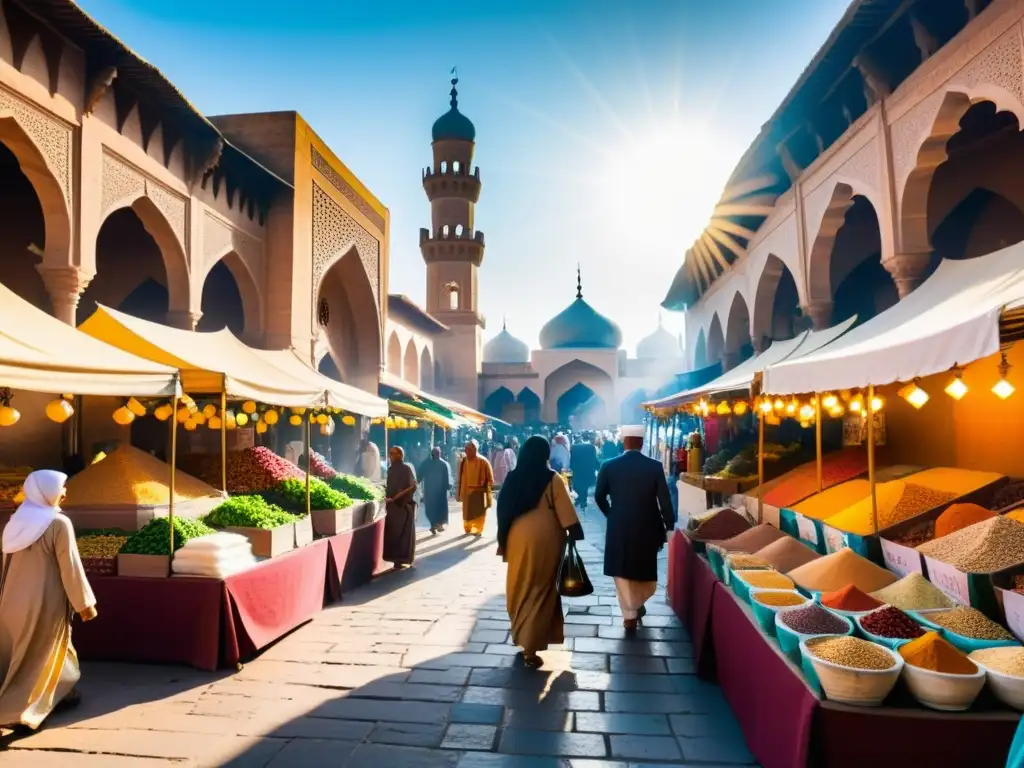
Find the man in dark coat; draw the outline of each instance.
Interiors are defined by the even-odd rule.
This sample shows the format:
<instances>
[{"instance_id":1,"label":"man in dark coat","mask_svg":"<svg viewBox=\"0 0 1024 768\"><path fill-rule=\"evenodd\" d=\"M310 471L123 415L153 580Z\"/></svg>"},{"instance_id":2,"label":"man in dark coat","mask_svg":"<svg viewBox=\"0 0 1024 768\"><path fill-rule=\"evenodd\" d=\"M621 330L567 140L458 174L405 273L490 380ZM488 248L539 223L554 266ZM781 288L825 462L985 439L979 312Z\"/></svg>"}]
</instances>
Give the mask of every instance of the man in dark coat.
<instances>
[{"instance_id":1,"label":"man in dark coat","mask_svg":"<svg viewBox=\"0 0 1024 768\"><path fill-rule=\"evenodd\" d=\"M657 586L657 556L667 539L667 534L674 526L672 502L661 462L644 456L642 452L644 430L640 425L621 428L625 451L622 455L603 464L598 475L595 493L596 503L607 518L604 574L615 579L617 594L626 630L635 630L639 619L646 613L645 602L655 593Z\"/></svg>"},{"instance_id":2,"label":"man in dark coat","mask_svg":"<svg viewBox=\"0 0 1024 768\"><path fill-rule=\"evenodd\" d=\"M577 443L572 446L570 453L570 465L573 489L577 494L576 504L581 510L587 507L590 490L594 485L595 480L600 464L596 446L593 443L590 434L584 434Z\"/></svg>"}]
</instances>

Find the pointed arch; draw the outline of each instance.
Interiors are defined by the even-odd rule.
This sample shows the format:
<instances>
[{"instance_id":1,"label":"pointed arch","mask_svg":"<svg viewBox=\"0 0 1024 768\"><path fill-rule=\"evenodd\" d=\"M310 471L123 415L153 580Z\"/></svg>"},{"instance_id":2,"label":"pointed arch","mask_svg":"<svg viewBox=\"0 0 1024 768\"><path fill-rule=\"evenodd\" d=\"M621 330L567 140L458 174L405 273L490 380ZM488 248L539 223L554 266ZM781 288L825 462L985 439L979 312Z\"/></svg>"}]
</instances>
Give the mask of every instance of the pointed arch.
<instances>
[{"instance_id":1,"label":"pointed arch","mask_svg":"<svg viewBox=\"0 0 1024 768\"><path fill-rule=\"evenodd\" d=\"M542 402L540 396L529 387L525 387L520 391L516 397L517 404L521 405L523 409L523 419L524 423L535 423L541 421L542 411Z\"/></svg>"},{"instance_id":2,"label":"pointed arch","mask_svg":"<svg viewBox=\"0 0 1024 768\"><path fill-rule=\"evenodd\" d=\"M484 405L484 412L489 415L499 418L503 418L507 409L516 402L516 396L506 387L502 386L492 392L485 398Z\"/></svg>"},{"instance_id":3,"label":"pointed arch","mask_svg":"<svg viewBox=\"0 0 1024 768\"><path fill-rule=\"evenodd\" d=\"M791 270L783 260L773 254L769 254L755 288L751 338L756 346L766 339L787 339L793 336L793 320L796 316L799 305L799 298L795 279Z\"/></svg>"},{"instance_id":4,"label":"pointed arch","mask_svg":"<svg viewBox=\"0 0 1024 768\"><path fill-rule=\"evenodd\" d=\"M707 360L709 364L714 364L721 361L725 351L725 342L723 328L717 311L713 317L709 328L707 340Z\"/></svg>"},{"instance_id":5,"label":"pointed arch","mask_svg":"<svg viewBox=\"0 0 1024 768\"><path fill-rule=\"evenodd\" d=\"M382 364L382 331L380 326L376 296L358 249L353 245L341 258L334 261L323 275L311 311L314 323L326 319L326 324L320 326L333 358L339 365L344 382L371 392L376 391Z\"/></svg>"},{"instance_id":6,"label":"pointed arch","mask_svg":"<svg viewBox=\"0 0 1024 768\"><path fill-rule=\"evenodd\" d=\"M697 370L708 366L706 335L703 327L699 332L694 348L693 369Z\"/></svg>"},{"instance_id":7,"label":"pointed arch","mask_svg":"<svg viewBox=\"0 0 1024 768\"><path fill-rule=\"evenodd\" d=\"M398 336L397 331L393 331L388 341L387 352L387 361L386 366L389 373L400 378L403 378L403 368L402 364L403 360L402 346Z\"/></svg>"},{"instance_id":8,"label":"pointed arch","mask_svg":"<svg viewBox=\"0 0 1024 768\"><path fill-rule=\"evenodd\" d=\"M599 398L602 404L600 416L605 419L604 424L610 424L618 414L607 414L606 407L615 403L614 383L607 372L596 366L578 359L574 359L556 369L545 379L544 386L543 409L544 421L555 422L559 419L558 404L561 397L568 391L581 385L586 387L593 392L593 396Z\"/></svg>"},{"instance_id":9,"label":"pointed arch","mask_svg":"<svg viewBox=\"0 0 1024 768\"><path fill-rule=\"evenodd\" d=\"M418 388L420 387L420 360L414 340L410 338L406 346L403 362L403 378L412 385Z\"/></svg>"},{"instance_id":10,"label":"pointed arch","mask_svg":"<svg viewBox=\"0 0 1024 768\"><path fill-rule=\"evenodd\" d=\"M420 372L420 388L426 391L433 391L435 386L434 379L434 368L430 348L425 344L420 356L419 370Z\"/></svg>"},{"instance_id":11,"label":"pointed arch","mask_svg":"<svg viewBox=\"0 0 1024 768\"><path fill-rule=\"evenodd\" d=\"M737 291L734 296L730 306L726 324L725 351L731 354L740 352L746 346L751 345L751 324L750 313L746 301L741 292Z\"/></svg>"},{"instance_id":12,"label":"pointed arch","mask_svg":"<svg viewBox=\"0 0 1024 768\"><path fill-rule=\"evenodd\" d=\"M257 282L248 265L234 249L229 249L222 255L211 261L202 282L199 293L203 301L203 310L204 318L208 313L206 302L207 297L204 290L215 268L222 264L229 272L234 281L241 299L244 322L244 333L247 338L257 338L262 330L262 299Z\"/></svg>"}]
</instances>

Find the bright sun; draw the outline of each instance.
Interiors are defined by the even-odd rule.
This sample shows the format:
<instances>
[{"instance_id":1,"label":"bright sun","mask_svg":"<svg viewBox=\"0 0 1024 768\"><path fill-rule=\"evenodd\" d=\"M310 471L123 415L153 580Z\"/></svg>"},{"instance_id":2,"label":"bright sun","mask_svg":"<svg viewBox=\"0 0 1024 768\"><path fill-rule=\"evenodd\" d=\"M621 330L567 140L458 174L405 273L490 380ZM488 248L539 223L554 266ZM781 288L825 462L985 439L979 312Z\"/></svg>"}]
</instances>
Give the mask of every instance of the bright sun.
<instances>
[{"instance_id":1,"label":"bright sun","mask_svg":"<svg viewBox=\"0 0 1024 768\"><path fill-rule=\"evenodd\" d=\"M610 222L614 222L615 236L631 242L649 254L679 259L706 226L731 172L735 158L731 153L723 152L708 127L677 122L627 140L611 150L602 178L600 193Z\"/></svg>"}]
</instances>

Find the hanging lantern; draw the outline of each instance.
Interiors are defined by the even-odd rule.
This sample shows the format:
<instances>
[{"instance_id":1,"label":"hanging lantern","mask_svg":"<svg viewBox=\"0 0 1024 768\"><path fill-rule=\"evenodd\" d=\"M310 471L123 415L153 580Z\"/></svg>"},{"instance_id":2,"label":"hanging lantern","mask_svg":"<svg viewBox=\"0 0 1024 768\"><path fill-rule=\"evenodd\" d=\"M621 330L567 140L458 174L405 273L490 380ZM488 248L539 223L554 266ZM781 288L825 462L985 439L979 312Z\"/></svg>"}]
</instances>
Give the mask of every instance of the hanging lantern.
<instances>
[{"instance_id":1,"label":"hanging lantern","mask_svg":"<svg viewBox=\"0 0 1024 768\"><path fill-rule=\"evenodd\" d=\"M782 411L785 407L784 401L780 398L776 398L773 404L774 411Z\"/></svg>"},{"instance_id":2,"label":"hanging lantern","mask_svg":"<svg viewBox=\"0 0 1024 768\"><path fill-rule=\"evenodd\" d=\"M771 413L773 409L773 405L770 399L765 398L760 401L760 409L762 413L767 414Z\"/></svg>"},{"instance_id":3,"label":"hanging lantern","mask_svg":"<svg viewBox=\"0 0 1024 768\"><path fill-rule=\"evenodd\" d=\"M181 424L183 424L189 419L191 415L187 407L180 407L176 413L176 421Z\"/></svg>"},{"instance_id":4,"label":"hanging lantern","mask_svg":"<svg viewBox=\"0 0 1024 768\"><path fill-rule=\"evenodd\" d=\"M355 417L351 415L346 415L342 417L342 423L346 426L354 426L356 422Z\"/></svg>"},{"instance_id":5,"label":"hanging lantern","mask_svg":"<svg viewBox=\"0 0 1024 768\"><path fill-rule=\"evenodd\" d=\"M799 409L799 415L801 422L801 426L804 426L814 418L815 414L815 408L809 404L804 404Z\"/></svg>"},{"instance_id":6,"label":"hanging lantern","mask_svg":"<svg viewBox=\"0 0 1024 768\"><path fill-rule=\"evenodd\" d=\"M264 421L269 425L273 425L279 422L279 414L277 410L272 409L267 411L264 415Z\"/></svg>"},{"instance_id":7,"label":"hanging lantern","mask_svg":"<svg viewBox=\"0 0 1024 768\"><path fill-rule=\"evenodd\" d=\"M879 412L883 408L884 404L884 400L879 396L877 395L872 398L871 403L871 412L874 413Z\"/></svg>"},{"instance_id":8,"label":"hanging lantern","mask_svg":"<svg viewBox=\"0 0 1024 768\"><path fill-rule=\"evenodd\" d=\"M947 385L944 390L950 397L957 401L961 400L968 393L968 388L962 379L963 371L958 367L954 367L953 372L953 377Z\"/></svg>"},{"instance_id":9,"label":"hanging lantern","mask_svg":"<svg viewBox=\"0 0 1024 768\"><path fill-rule=\"evenodd\" d=\"M385 425L387 429L395 429L395 420L390 416L385 420Z\"/></svg>"},{"instance_id":10,"label":"hanging lantern","mask_svg":"<svg viewBox=\"0 0 1024 768\"><path fill-rule=\"evenodd\" d=\"M218 410L216 406L212 404L208 404L203 408L202 412L206 419L208 420L216 415Z\"/></svg>"},{"instance_id":11,"label":"hanging lantern","mask_svg":"<svg viewBox=\"0 0 1024 768\"><path fill-rule=\"evenodd\" d=\"M741 400L734 403L733 408L733 413L736 415L741 416L745 414L748 410L748 402Z\"/></svg>"},{"instance_id":12,"label":"hanging lantern","mask_svg":"<svg viewBox=\"0 0 1024 768\"><path fill-rule=\"evenodd\" d=\"M298 426L302 425L303 421L302 416L298 414L293 414L289 416L289 423L293 426Z\"/></svg>"},{"instance_id":13,"label":"hanging lantern","mask_svg":"<svg viewBox=\"0 0 1024 768\"><path fill-rule=\"evenodd\" d=\"M256 432L258 434L263 434L268 431L268 427L266 421L258 421L255 426Z\"/></svg>"},{"instance_id":14,"label":"hanging lantern","mask_svg":"<svg viewBox=\"0 0 1024 768\"><path fill-rule=\"evenodd\" d=\"M829 411L833 410L839 405L839 399L835 394L829 393L822 398L821 404L824 408Z\"/></svg>"},{"instance_id":15,"label":"hanging lantern","mask_svg":"<svg viewBox=\"0 0 1024 768\"><path fill-rule=\"evenodd\" d=\"M715 411L717 415L727 415L731 414L731 409L729 405L726 401L722 401L715 407Z\"/></svg>"},{"instance_id":16,"label":"hanging lantern","mask_svg":"<svg viewBox=\"0 0 1024 768\"><path fill-rule=\"evenodd\" d=\"M243 403L241 408L244 414L250 415L256 412L257 406L255 402L250 400Z\"/></svg>"},{"instance_id":17,"label":"hanging lantern","mask_svg":"<svg viewBox=\"0 0 1024 768\"><path fill-rule=\"evenodd\" d=\"M214 430L220 430L222 426L222 419L218 416L215 415L207 419L206 423L209 429Z\"/></svg>"},{"instance_id":18,"label":"hanging lantern","mask_svg":"<svg viewBox=\"0 0 1024 768\"><path fill-rule=\"evenodd\" d=\"M247 425L249 421L249 417L244 411L235 415L235 422L238 427L243 427Z\"/></svg>"},{"instance_id":19,"label":"hanging lantern","mask_svg":"<svg viewBox=\"0 0 1024 768\"><path fill-rule=\"evenodd\" d=\"M417 420L414 419L409 421L409 427L412 429L416 429L420 426Z\"/></svg>"},{"instance_id":20,"label":"hanging lantern","mask_svg":"<svg viewBox=\"0 0 1024 768\"><path fill-rule=\"evenodd\" d=\"M320 434L324 436L329 436L333 434L334 430L334 422L329 420L327 424L321 424L319 427Z\"/></svg>"},{"instance_id":21,"label":"hanging lantern","mask_svg":"<svg viewBox=\"0 0 1024 768\"><path fill-rule=\"evenodd\" d=\"M330 421L330 417L326 414L322 413L316 416L316 423L322 426L327 425Z\"/></svg>"},{"instance_id":22,"label":"hanging lantern","mask_svg":"<svg viewBox=\"0 0 1024 768\"><path fill-rule=\"evenodd\" d=\"M196 412L191 415L190 420L198 425L202 425L206 423L207 419L203 413L203 412L197 410Z\"/></svg>"},{"instance_id":23,"label":"hanging lantern","mask_svg":"<svg viewBox=\"0 0 1024 768\"><path fill-rule=\"evenodd\" d=\"M113 420L118 424L122 426L126 426L132 423L136 417L126 406L122 406L113 412Z\"/></svg>"},{"instance_id":24,"label":"hanging lantern","mask_svg":"<svg viewBox=\"0 0 1024 768\"><path fill-rule=\"evenodd\" d=\"M996 396L1003 400L1007 399L1015 392L1015 388L1008 380L1008 374L1010 367L1005 352L1001 354L1001 361L999 367L1000 378L991 390Z\"/></svg>"},{"instance_id":25,"label":"hanging lantern","mask_svg":"<svg viewBox=\"0 0 1024 768\"><path fill-rule=\"evenodd\" d=\"M862 413L864 409L864 399L862 395L858 394L849 400L849 411L853 413Z\"/></svg>"},{"instance_id":26,"label":"hanging lantern","mask_svg":"<svg viewBox=\"0 0 1024 768\"><path fill-rule=\"evenodd\" d=\"M74 409L68 401L62 398L58 398L49 402L45 408L45 413L48 419L58 424L61 424L68 420L74 413Z\"/></svg>"},{"instance_id":27,"label":"hanging lantern","mask_svg":"<svg viewBox=\"0 0 1024 768\"><path fill-rule=\"evenodd\" d=\"M225 425L228 430L232 430L237 427L237 423L235 413L231 410L227 410L224 415L224 421Z\"/></svg>"},{"instance_id":28,"label":"hanging lantern","mask_svg":"<svg viewBox=\"0 0 1024 768\"><path fill-rule=\"evenodd\" d=\"M793 416L797 413L798 407L798 403L795 398L785 405L785 411L788 416Z\"/></svg>"},{"instance_id":29,"label":"hanging lantern","mask_svg":"<svg viewBox=\"0 0 1024 768\"><path fill-rule=\"evenodd\" d=\"M298 415L304 415L307 409L303 407L291 407L291 413Z\"/></svg>"},{"instance_id":30,"label":"hanging lantern","mask_svg":"<svg viewBox=\"0 0 1024 768\"><path fill-rule=\"evenodd\" d=\"M145 416L147 411L145 407L135 398L131 396L126 403L126 406L135 416L140 417Z\"/></svg>"},{"instance_id":31,"label":"hanging lantern","mask_svg":"<svg viewBox=\"0 0 1024 768\"><path fill-rule=\"evenodd\" d=\"M197 422L192 419L188 419L183 425L186 431L192 432L196 430L198 426Z\"/></svg>"},{"instance_id":32,"label":"hanging lantern","mask_svg":"<svg viewBox=\"0 0 1024 768\"><path fill-rule=\"evenodd\" d=\"M153 410L153 416L160 421L167 421L174 413L172 406L167 403L163 403Z\"/></svg>"},{"instance_id":33,"label":"hanging lantern","mask_svg":"<svg viewBox=\"0 0 1024 768\"><path fill-rule=\"evenodd\" d=\"M927 392L922 389L918 384L916 378L913 382L903 387L898 391L898 395L904 399L916 409L920 409L930 398Z\"/></svg>"}]
</instances>

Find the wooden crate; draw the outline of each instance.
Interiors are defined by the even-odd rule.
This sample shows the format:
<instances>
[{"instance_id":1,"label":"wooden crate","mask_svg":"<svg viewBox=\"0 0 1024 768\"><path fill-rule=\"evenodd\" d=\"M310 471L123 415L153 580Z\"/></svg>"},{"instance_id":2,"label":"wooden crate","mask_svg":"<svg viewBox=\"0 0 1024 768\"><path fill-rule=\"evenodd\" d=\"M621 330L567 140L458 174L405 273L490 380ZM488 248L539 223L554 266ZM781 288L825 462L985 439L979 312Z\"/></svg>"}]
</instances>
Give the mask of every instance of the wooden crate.
<instances>
[{"instance_id":1,"label":"wooden crate","mask_svg":"<svg viewBox=\"0 0 1024 768\"><path fill-rule=\"evenodd\" d=\"M171 556L138 554L122 554L117 555L117 571L119 576L140 577L165 578L170 575Z\"/></svg>"},{"instance_id":2,"label":"wooden crate","mask_svg":"<svg viewBox=\"0 0 1024 768\"><path fill-rule=\"evenodd\" d=\"M333 535L350 530L358 525L355 521L357 513L361 514L361 505L354 505L345 509L331 510L315 510L311 511L312 531L318 535Z\"/></svg>"},{"instance_id":3,"label":"wooden crate","mask_svg":"<svg viewBox=\"0 0 1024 768\"><path fill-rule=\"evenodd\" d=\"M223 530L240 534L248 538L252 546L253 555L257 557L275 557L294 549L296 538L294 523L289 523L273 529L267 529L244 527L225 527Z\"/></svg>"},{"instance_id":4,"label":"wooden crate","mask_svg":"<svg viewBox=\"0 0 1024 768\"><path fill-rule=\"evenodd\" d=\"M313 541L314 531L312 521L310 516L305 516L298 519L294 525L295 533L294 542L296 547L301 547L309 544Z\"/></svg>"}]
</instances>

